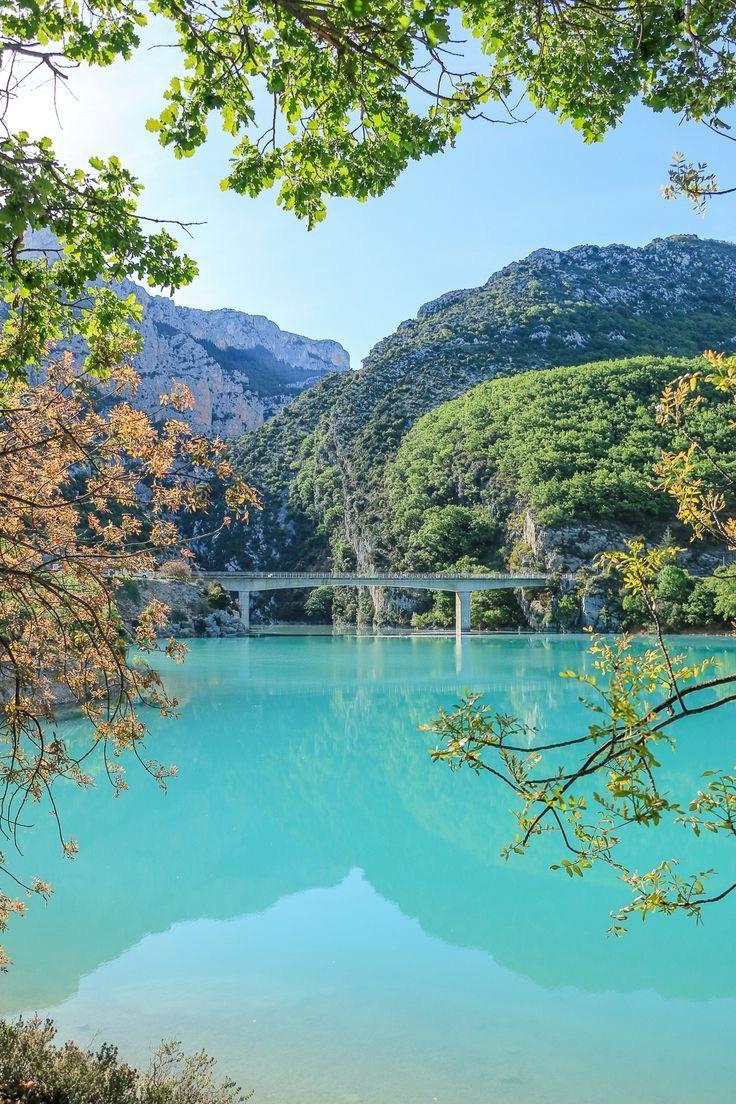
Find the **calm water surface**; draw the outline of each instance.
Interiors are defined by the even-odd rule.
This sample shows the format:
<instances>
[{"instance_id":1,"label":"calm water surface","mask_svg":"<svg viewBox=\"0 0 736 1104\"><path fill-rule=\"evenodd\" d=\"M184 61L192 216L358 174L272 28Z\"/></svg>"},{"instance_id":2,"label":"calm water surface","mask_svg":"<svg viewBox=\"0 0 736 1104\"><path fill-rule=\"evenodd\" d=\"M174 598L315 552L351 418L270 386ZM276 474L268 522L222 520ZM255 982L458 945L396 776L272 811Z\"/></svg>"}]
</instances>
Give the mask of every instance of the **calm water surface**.
<instances>
[{"instance_id":1,"label":"calm water surface","mask_svg":"<svg viewBox=\"0 0 736 1104\"><path fill-rule=\"evenodd\" d=\"M133 771L131 791L114 801L101 783L91 794L64 793L65 826L79 838L81 853L73 864L57 858L50 825L43 816L28 840L23 869L55 882L50 904L31 903L27 917L5 934L15 966L0 982L0 1015L39 1010L54 1017L64 1037L115 1040L130 1059L144 1061L156 1039L170 1035L217 1055L223 1069L256 1093L256 1104L666 1104L732 1099L736 1075L736 969L734 904L709 911L702 927L680 920L639 922L621 943L605 937L608 913L626 894L603 870L573 883L548 869L559 847L502 864L498 849L512 832L507 797L487 780L430 763L418 725L465 687L476 687L550 736L570 731L585 718L572 683L558 678L559 669L585 664L585 638L493 637L466 639L461 650L448 637L267 637L193 642L186 665L168 674L184 704L179 722L158 721L150 750L182 771L164 797ZM703 769L732 762L736 712L682 728L677 756L664 763L669 787L686 792ZM674 830L648 834L633 855L637 864L682 853L689 836ZM736 668L733 642L686 640L693 656L715 648L727 670ZM706 839L690 862L728 871L728 853Z\"/></svg>"}]
</instances>

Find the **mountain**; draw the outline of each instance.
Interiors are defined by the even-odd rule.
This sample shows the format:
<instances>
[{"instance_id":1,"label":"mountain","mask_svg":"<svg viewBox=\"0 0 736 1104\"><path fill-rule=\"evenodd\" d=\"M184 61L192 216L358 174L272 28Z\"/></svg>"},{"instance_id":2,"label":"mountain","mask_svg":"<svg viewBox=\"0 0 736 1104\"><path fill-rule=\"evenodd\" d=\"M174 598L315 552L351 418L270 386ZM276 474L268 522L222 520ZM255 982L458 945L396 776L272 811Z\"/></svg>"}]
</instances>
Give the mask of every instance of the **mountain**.
<instances>
[{"instance_id":1,"label":"mountain","mask_svg":"<svg viewBox=\"0 0 736 1104\"><path fill-rule=\"evenodd\" d=\"M481 382L551 367L640 356L698 356L707 346L732 351L736 345L736 245L680 235L654 241L642 248L581 246L562 252L542 249L496 273L481 287L450 292L427 304L373 349L360 371L322 379L257 431L233 442L232 452L239 470L261 490L265 506L246 527L233 527L206 554L217 565L280 568L329 567L400 567L406 564L406 550L398 539L391 505L397 498L392 466L403 439L421 416ZM482 477L475 468L462 468L452 475L470 485Z\"/></svg>"},{"instance_id":2,"label":"mountain","mask_svg":"<svg viewBox=\"0 0 736 1104\"><path fill-rule=\"evenodd\" d=\"M196 401L193 410L184 415L196 432L230 438L254 429L326 374L350 370L349 354L338 342L328 339L313 339L285 331L266 317L229 309L204 310L180 306L168 297L153 295L130 280L121 281L116 287L121 295L133 294L144 310L139 327L143 337L143 349L133 360L141 381L134 403L151 416L161 416L160 395L169 391L174 380L187 383ZM36 249L52 256L59 242L45 229L29 232L24 242L31 256ZM75 356L83 355L84 343L76 337L68 343Z\"/></svg>"},{"instance_id":3,"label":"mountain","mask_svg":"<svg viewBox=\"0 0 736 1104\"><path fill-rule=\"evenodd\" d=\"M194 394L195 406L187 418L197 432L231 438L256 427L328 373L349 371L349 354L336 340L316 340L284 331L266 317L230 309L202 310L177 305L172 299L151 295L139 286L126 282L121 289L126 295L132 291L143 307L143 350L133 361L141 379L135 403L153 415L159 409L159 394L169 390L173 379L185 382Z\"/></svg>"}]
</instances>

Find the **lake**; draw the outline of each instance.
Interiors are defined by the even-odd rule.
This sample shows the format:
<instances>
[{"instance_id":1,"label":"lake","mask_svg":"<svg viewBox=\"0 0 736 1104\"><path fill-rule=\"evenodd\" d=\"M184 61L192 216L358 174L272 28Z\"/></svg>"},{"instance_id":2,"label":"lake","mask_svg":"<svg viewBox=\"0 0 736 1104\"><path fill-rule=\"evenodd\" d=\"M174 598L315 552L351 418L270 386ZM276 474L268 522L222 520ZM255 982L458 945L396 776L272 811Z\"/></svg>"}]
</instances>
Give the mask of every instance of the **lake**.
<instances>
[{"instance_id":1,"label":"lake","mask_svg":"<svg viewBox=\"0 0 736 1104\"><path fill-rule=\"evenodd\" d=\"M483 690L495 705L517 713L549 737L583 726L587 715L560 669L586 666L587 638L530 636L449 637L265 635L242 639L193 641L185 666L167 668L169 683L183 701L179 721L156 720L149 752L181 769L165 795L131 767L129 792L114 800L101 782L91 793L60 791L65 828L80 841L75 862L59 859L49 818L39 815L18 866L55 883L48 906L34 900L4 936L15 966L0 981L0 1014L40 1010L80 1043L110 1039L132 1060L144 1061L159 1037L177 1037L189 1049L205 1048L262 1104L666 1104L731 1099L736 1078L736 954L734 948L736 901L710 908L701 927L684 918L635 921L620 942L605 935L610 910L626 899L626 888L601 868L574 882L548 868L563 852L553 841L505 864L498 849L514 833L506 796L488 779L431 763L419 725L466 687ZM662 763L667 785L687 791L704 769L733 764L736 711L731 706L681 727L678 750ZM637 863L689 853L686 870L714 865L728 874L729 849L713 839L695 841L682 828L641 833L628 853ZM691 637L681 642L694 657L715 650L726 670L736 670L736 642Z\"/></svg>"}]
</instances>

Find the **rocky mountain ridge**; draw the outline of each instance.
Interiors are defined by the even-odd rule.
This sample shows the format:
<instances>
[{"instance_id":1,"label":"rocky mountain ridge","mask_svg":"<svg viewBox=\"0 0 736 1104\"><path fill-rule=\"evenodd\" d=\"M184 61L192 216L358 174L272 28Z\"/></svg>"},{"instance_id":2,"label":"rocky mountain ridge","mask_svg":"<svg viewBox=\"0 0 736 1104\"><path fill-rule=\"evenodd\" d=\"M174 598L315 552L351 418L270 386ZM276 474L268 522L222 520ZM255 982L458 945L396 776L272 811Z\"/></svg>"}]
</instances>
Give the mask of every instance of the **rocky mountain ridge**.
<instances>
[{"instance_id":1,"label":"rocky mountain ridge","mask_svg":"<svg viewBox=\"0 0 736 1104\"><path fill-rule=\"evenodd\" d=\"M415 318L402 322L395 332L375 345L365 367L403 353L420 362L435 348L456 348L465 360L488 352L488 337L494 337L496 366L511 365L515 342L521 332L538 347L537 361L546 366L551 360L544 350L563 351L588 345L591 334L582 308L606 309L621 314L622 330L615 327L606 335L614 346L628 344L634 320L642 318L655 307L660 315L676 315L699 299L702 305L715 302L714 290L736 280L736 247L727 242L703 240L692 234L655 239L644 247L579 245L563 252L542 248L496 272L480 287L450 291L420 307ZM551 325L547 316L551 302L568 315L570 329ZM522 321L517 307L528 304L528 316ZM510 295L517 310L503 311Z\"/></svg>"},{"instance_id":2,"label":"rocky mountain ridge","mask_svg":"<svg viewBox=\"0 0 736 1104\"><path fill-rule=\"evenodd\" d=\"M204 310L182 306L163 296L152 295L138 285L126 282L120 288L126 294L132 292L144 308L140 327L143 337L143 348L133 361L141 379L135 402L153 416L159 409L159 395L170 389L172 381L186 382L194 397L194 409L186 416L197 432L231 438L255 428L327 373L349 371L349 355L338 342L327 339L318 340L287 332L266 317L227 308Z\"/></svg>"},{"instance_id":3,"label":"rocky mountain ridge","mask_svg":"<svg viewBox=\"0 0 736 1104\"><path fill-rule=\"evenodd\" d=\"M123 296L133 295L142 307L142 319L138 326L143 338L143 348L133 361L141 379L134 403L152 417L161 416L159 396L170 390L173 381L187 383L194 397L194 408L184 416L198 433L231 438L254 429L326 374L350 371L349 353L334 339L314 339L283 330L267 317L229 308L208 310L183 306L166 296L153 294L130 280L122 280L115 289ZM59 243L46 229L28 233L25 243L31 255L35 249L53 257ZM75 356L83 355L84 344L77 337L68 344Z\"/></svg>"}]
</instances>

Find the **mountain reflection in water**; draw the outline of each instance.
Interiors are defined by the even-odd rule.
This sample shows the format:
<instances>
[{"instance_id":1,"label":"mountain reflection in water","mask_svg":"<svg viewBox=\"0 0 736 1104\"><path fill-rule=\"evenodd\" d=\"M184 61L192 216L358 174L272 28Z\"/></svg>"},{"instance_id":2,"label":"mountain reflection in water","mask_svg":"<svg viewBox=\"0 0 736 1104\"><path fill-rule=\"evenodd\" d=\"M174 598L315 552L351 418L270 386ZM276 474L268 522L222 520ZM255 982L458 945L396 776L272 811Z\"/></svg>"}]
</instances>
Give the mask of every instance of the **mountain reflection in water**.
<instances>
[{"instance_id":1,"label":"mountain reflection in water","mask_svg":"<svg viewBox=\"0 0 736 1104\"><path fill-rule=\"evenodd\" d=\"M185 666L167 668L168 683L183 703L179 721L156 720L149 752L181 769L165 797L133 770L130 791L114 801L101 782L92 793L63 792L65 829L79 838L80 854L72 864L57 857L50 824L42 814L27 839L21 868L54 882L55 892L46 908L34 900L5 936L15 966L0 982L0 1014L50 1009L63 1031L84 1041L98 1030L136 1058L160 1035L174 1035L221 1056L228 1071L259 1090L256 1099L291 1104L444 1100L451 1104L559 1099L566 1077L589 1087L576 1101L604 1100L608 1048L630 1036L633 1064L621 1081L616 1099L650 1104L661 1096L636 1097L640 1077L649 1069L669 1101L694 1100L686 1069L709 1061L716 1079L732 1085L736 1066L723 1037L733 1029L736 994L732 906L709 910L700 930L690 921L653 919L618 942L604 937L609 913L627 894L603 869L571 883L548 868L561 851L549 840L522 859L501 862L498 849L513 833L508 797L488 780L431 763L419 725L468 686L552 736L586 723L575 685L557 673L587 663L584 637L472 637L458 649L448 637L271 637L193 642ZM687 791L702 770L730 762L734 713L720 723L707 715L681 730L677 755L664 765L670 787ZM640 833L630 855L639 863L689 852L687 868L727 867L728 850L710 839L693 842L683 829ZM736 647L727 639L716 644L725 668L736 667ZM693 638L686 646L701 655L707 642ZM527 1046L538 1054L530 1070Z\"/></svg>"}]
</instances>

